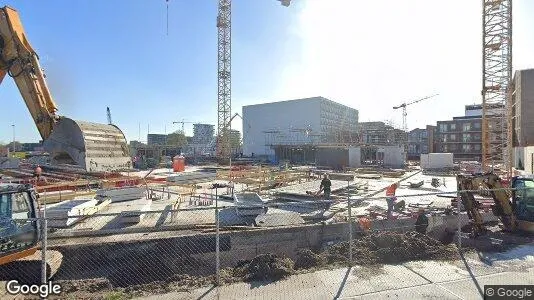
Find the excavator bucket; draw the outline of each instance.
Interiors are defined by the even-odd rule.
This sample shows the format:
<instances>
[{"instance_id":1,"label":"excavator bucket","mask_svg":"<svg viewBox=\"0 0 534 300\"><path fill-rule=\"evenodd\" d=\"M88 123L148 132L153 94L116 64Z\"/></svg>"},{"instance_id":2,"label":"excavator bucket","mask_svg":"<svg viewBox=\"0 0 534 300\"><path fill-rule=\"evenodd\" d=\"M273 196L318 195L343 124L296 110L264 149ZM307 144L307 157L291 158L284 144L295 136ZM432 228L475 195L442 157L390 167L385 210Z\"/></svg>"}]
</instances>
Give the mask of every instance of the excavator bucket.
<instances>
[{"instance_id":1,"label":"excavator bucket","mask_svg":"<svg viewBox=\"0 0 534 300\"><path fill-rule=\"evenodd\" d=\"M74 120L65 117L61 117L54 127L50 137L43 142L43 146L50 156L52 164L57 165L77 165L86 171L91 173L110 172L132 169L132 163L125 136L119 128L113 125L101 124Z\"/></svg>"}]
</instances>

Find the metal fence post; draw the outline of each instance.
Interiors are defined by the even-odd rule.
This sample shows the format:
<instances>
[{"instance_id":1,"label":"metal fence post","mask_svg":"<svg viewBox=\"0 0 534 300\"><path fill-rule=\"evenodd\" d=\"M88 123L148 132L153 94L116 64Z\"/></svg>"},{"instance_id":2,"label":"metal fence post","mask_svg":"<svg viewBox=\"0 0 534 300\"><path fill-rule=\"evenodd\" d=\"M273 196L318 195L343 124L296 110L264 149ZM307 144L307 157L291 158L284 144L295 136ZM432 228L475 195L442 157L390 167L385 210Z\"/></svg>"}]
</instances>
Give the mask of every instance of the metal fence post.
<instances>
[{"instance_id":1,"label":"metal fence post","mask_svg":"<svg viewBox=\"0 0 534 300\"><path fill-rule=\"evenodd\" d=\"M461 237L462 239L461 224L461 198L460 191L457 191L457 201L458 223L457 232L458 248L461 252Z\"/></svg>"},{"instance_id":2,"label":"metal fence post","mask_svg":"<svg viewBox=\"0 0 534 300\"><path fill-rule=\"evenodd\" d=\"M47 220L43 214L43 218L41 220L41 230L42 228L41 236L42 240L41 241L41 254L42 258L41 267L41 280L43 285L47 285L47 259L46 255L47 245Z\"/></svg>"},{"instance_id":3,"label":"metal fence post","mask_svg":"<svg viewBox=\"0 0 534 300\"><path fill-rule=\"evenodd\" d=\"M347 181L347 199L348 211L348 215L349 223L348 221L349 227L349 259L350 263L348 264L352 265L353 258L352 244L353 235L352 230L352 222L351 207L350 190L349 192L350 185L350 181Z\"/></svg>"},{"instance_id":4,"label":"metal fence post","mask_svg":"<svg viewBox=\"0 0 534 300\"><path fill-rule=\"evenodd\" d=\"M220 224L219 219L218 196L218 191L216 187L215 192L215 208L216 228L216 285L219 286L220 284L220 237L219 228Z\"/></svg>"},{"instance_id":5,"label":"metal fence post","mask_svg":"<svg viewBox=\"0 0 534 300\"><path fill-rule=\"evenodd\" d=\"M42 213L37 214L36 217L41 217L40 219L38 218L37 222L40 222L41 236L41 261L42 259L41 266L41 280L42 284L47 285L47 263L46 265L47 259L46 255L47 245L47 229L46 208L46 204L47 200L46 199L47 194L45 190L43 200L43 206Z\"/></svg>"}]
</instances>

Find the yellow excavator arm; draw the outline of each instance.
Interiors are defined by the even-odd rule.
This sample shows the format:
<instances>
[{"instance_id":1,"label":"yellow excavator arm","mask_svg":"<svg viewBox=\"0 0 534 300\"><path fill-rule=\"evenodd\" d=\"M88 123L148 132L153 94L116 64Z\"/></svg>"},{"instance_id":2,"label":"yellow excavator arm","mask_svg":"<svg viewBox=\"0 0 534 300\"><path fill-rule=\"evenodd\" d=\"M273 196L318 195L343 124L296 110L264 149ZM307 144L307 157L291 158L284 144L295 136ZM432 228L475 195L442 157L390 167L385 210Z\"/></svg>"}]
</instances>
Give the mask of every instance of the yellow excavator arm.
<instances>
[{"instance_id":1,"label":"yellow excavator arm","mask_svg":"<svg viewBox=\"0 0 534 300\"><path fill-rule=\"evenodd\" d=\"M7 74L14 79L43 140L43 146L50 156L52 164L59 164L76 165L89 172L106 172L130 169L132 165L125 136L119 128L113 125L78 121L65 117L57 115L58 109L47 86L44 74L40 66L37 54L28 41L20 19L16 10L6 6L0 9L0 84Z\"/></svg>"},{"instance_id":2,"label":"yellow excavator arm","mask_svg":"<svg viewBox=\"0 0 534 300\"><path fill-rule=\"evenodd\" d=\"M515 231L517 227L517 222L512 205L510 201L510 196L504 188L498 175L491 173L487 173L485 174L463 175L457 175L457 185L462 203L467 212L469 217L473 222L474 229L476 233L480 233L484 230L482 217L479 211L478 204L474 197L473 193L483 187L489 189L494 202L493 209L493 213L498 216L503 224L505 229L509 231Z\"/></svg>"},{"instance_id":3,"label":"yellow excavator arm","mask_svg":"<svg viewBox=\"0 0 534 300\"><path fill-rule=\"evenodd\" d=\"M47 139L50 135L53 129L55 123L59 119L56 115L57 107L46 84L45 76L40 66L37 54L30 44L27 38L17 11L9 7L0 8L0 83L7 74L13 78L34 120L40 134L43 139Z\"/></svg>"}]
</instances>

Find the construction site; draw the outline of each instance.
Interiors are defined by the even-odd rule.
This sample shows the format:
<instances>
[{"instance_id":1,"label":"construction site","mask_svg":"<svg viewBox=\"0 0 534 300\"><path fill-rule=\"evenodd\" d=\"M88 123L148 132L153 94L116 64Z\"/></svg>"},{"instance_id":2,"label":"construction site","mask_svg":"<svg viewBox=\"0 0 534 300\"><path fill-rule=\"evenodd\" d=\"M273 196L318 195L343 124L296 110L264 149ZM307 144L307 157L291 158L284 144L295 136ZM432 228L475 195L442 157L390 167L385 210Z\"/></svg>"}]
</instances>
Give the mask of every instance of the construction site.
<instances>
[{"instance_id":1,"label":"construction site","mask_svg":"<svg viewBox=\"0 0 534 300\"><path fill-rule=\"evenodd\" d=\"M231 299L323 299L351 297L379 297L464 299L483 298L486 289L478 284L533 284L534 264L534 129L529 120L534 104L534 70L512 70L512 0L482 1L483 20L482 85L480 104L465 106L465 115L441 121L421 129L408 130L408 108L440 94L406 100L391 109L403 115L400 128L382 121L360 122L359 110L321 96L233 107L231 103L231 0L219 0L217 17L218 63L217 125L182 120L174 122L183 129L171 134L148 133L145 141L127 141L125 133L112 121L109 107L107 124L72 119L61 115L32 44L33 34L23 31L24 12L7 6L0 8L0 82L13 79L43 141L29 145L13 142L0 152L0 298L20 299L5 290L5 283L13 279L31 284L60 283L63 293L57 299L119 299L160 297L174 299L226 298ZM238 116L242 121L241 132L232 128L231 123ZM193 136L186 136L185 124L193 124ZM296 0L278 0L285 7L290 8ZM423 291L427 285L442 289Z\"/></svg>"}]
</instances>

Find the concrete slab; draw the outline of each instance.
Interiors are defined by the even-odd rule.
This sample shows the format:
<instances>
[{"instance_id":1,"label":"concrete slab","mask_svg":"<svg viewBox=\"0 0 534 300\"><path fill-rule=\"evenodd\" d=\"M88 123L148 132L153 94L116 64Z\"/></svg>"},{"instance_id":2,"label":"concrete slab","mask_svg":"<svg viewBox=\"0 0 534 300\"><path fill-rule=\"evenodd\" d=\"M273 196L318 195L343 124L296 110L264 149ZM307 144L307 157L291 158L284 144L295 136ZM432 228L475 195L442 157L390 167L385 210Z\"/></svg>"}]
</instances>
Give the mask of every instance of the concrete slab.
<instances>
[{"instance_id":1,"label":"concrete slab","mask_svg":"<svg viewBox=\"0 0 534 300\"><path fill-rule=\"evenodd\" d=\"M464 279L469 277L469 272L464 268L459 267L459 266L449 262L425 261L416 261L403 264L409 269L432 282L447 282L447 281Z\"/></svg>"},{"instance_id":2,"label":"concrete slab","mask_svg":"<svg viewBox=\"0 0 534 300\"><path fill-rule=\"evenodd\" d=\"M426 284L424 285L418 286L381 292L368 294L357 297L351 297L350 299L374 300L377 299L434 299L438 300L445 299L456 300L460 298L451 292L443 288L436 288L436 286L432 284Z\"/></svg>"},{"instance_id":3,"label":"concrete slab","mask_svg":"<svg viewBox=\"0 0 534 300\"><path fill-rule=\"evenodd\" d=\"M127 212L123 212L124 214L122 216L120 221L124 224L137 223L141 222L141 221L145 216L147 214L146 212L150 210L152 202L152 200L148 200L142 199L142 202L132 206Z\"/></svg>"},{"instance_id":4,"label":"concrete slab","mask_svg":"<svg viewBox=\"0 0 534 300\"><path fill-rule=\"evenodd\" d=\"M348 297L357 296L370 293L413 286L425 284L430 282L421 277L403 266L389 265L385 265L382 270L373 269L369 270L361 267L356 267L350 272L340 297Z\"/></svg>"},{"instance_id":5,"label":"concrete slab","mask_svg":"<svg viewBox=\"0 0 534 300\"><path fill-rule=\"evenodd\" d=\"M474 281L472 278L452 282L441 283L440 286L450 291L452 291L462 299L479 299L483 298L483 293L484 285L507 285L534 284L534 269L531 268L527 273L521 275L523 276L518 276L519 274L512 272L507 272L483 276L477 276Z\"/></svg>"},{"instance_id":6,"label":"concrete slab","mask_svg":"<svg viewBox=\"0 0 534 300\"><path fill-rule=\"evenodd\" d=\"M269 284L249 283L240 283L228 286L224 286L219 289L219 294L217 299L304 299L330 299L334 296L328 291L323 283L312 273L299 275L295 280L284 280ZM217 294L215 292L210 294L210 296ZM214 298L208 297L208 299L216 299Z\"/></svg>"}]
</instances>

